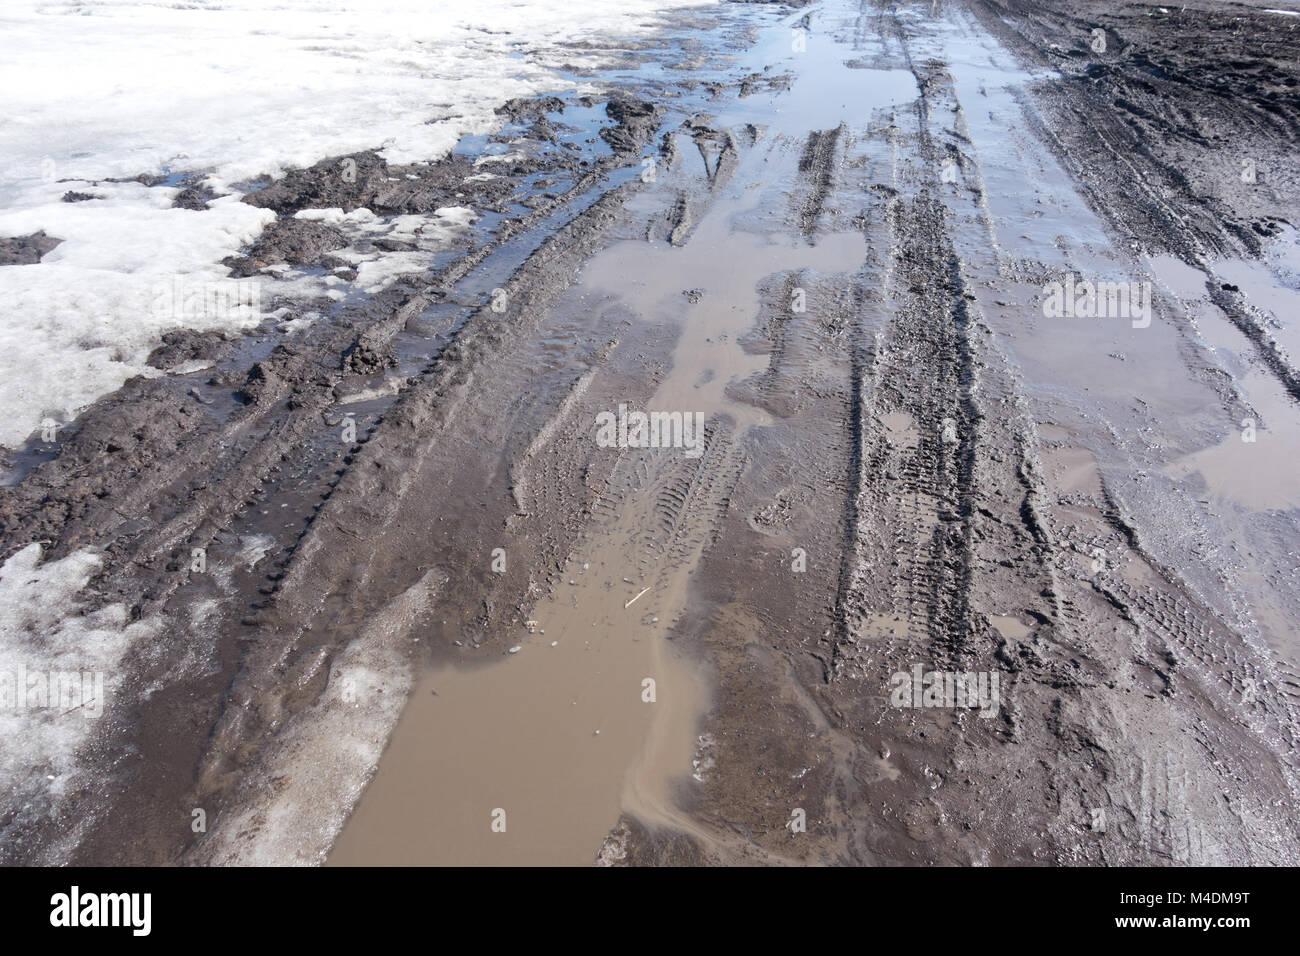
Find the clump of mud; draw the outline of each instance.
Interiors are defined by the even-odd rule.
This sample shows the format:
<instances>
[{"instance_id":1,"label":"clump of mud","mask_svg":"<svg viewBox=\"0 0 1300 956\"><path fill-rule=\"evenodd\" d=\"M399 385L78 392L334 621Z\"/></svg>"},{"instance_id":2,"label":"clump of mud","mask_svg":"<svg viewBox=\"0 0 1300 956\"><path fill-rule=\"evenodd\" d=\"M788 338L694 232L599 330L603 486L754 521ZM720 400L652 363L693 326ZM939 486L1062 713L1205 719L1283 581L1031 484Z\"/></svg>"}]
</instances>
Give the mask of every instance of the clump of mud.
<instances>
[{"instance_id":1,"label":"clump of mud","mask_svg":"<svg viewBox=\"0 0 1300 956\"><path fill-rule=\"evenodd\" d=\"M497 197L505 186L493 179L469 180L477 171L469 158L455 153L434 164L391 166L373 150L324 160L306 169L289 171L282 179L244 197L243 201L256 207L270 209L282 215L290 215L305 209L340 208L348 212L364 207L379 215L430 213L443 206L476 201L483 197Z\"/></svg>"},{"instance_id":2,"label":"clump of mud","mask_svg":"<svg viewBox=\"0 0 1300 956\"><path fill-rule=\"evenodd\" d=\"M58 246L63 240L59 238L48 236L41 230L26 236L7 238L0 238L0 265L18 265L39 263L44 255Z\"/></svg>"},{"instance_id":3,"label":"clump of mud","mask_svg":"<svg viewBox=\"0 0 1300 956\"><path fill-rule=\"evenodd\" d=\"M616 125L602 129L600 135L615 152L633 152L639 149L652 138L657 130L662 109L651 102L628 97L613 97L606 105L606 112Z\"/></svg>"},{"instance_id":4,"label":"clump of mud","mask_svg":"<svg viewBox=\"0 0 1300 956\"><path fill-rule=\"evenodd\" d=\"M188 186L182 189L173 200L173 208L180 208L195 211L203 211L207 209L207 203L216 197L215 192L209 187L204 185Z\"/></svg>"},{"instance_id":5,"label":"clump of mud","mask_svg":"<svg viewBox=\"0 0 1300 956\"><path fill-rule=\"evenodd\" d=\"M331 267L340 263L327 259L327 253L348 246L348 238L338 229L322 222L292 218L282 218L269 225L245 256L228 258L224 261L234 277L246 277L254 275L268 265L283 263L299 266Z\"/></svg>"},{"instance_id":6,"label":"clump of mud","mask_svg":"<svg viewBox=\"0 0 1300 956\"><path fill-rule=\"evenodd\" d=\"M146 361L150 366L163 370L168 370L186 363L197 362L211 363L223 358L234 350L234 344L226 333L219 331L196 332L191 330L182 329L164 333L161 344L151 352Z\"/></svg>"}]
</instances>

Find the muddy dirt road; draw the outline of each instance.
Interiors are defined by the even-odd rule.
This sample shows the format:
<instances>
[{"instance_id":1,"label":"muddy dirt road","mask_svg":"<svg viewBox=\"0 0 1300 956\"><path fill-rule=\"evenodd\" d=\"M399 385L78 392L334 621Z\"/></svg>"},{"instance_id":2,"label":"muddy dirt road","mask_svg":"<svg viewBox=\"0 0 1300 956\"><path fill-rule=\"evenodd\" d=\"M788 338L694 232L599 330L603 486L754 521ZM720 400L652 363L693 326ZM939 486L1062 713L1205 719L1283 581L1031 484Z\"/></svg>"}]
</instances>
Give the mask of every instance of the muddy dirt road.
<instances>
[{"instance_id":1,"label":"muddy dirt road","mask_svg":"<svg viewBox=\"0 0 1300 956\"><path fill-rule=\"evenodd\" d=\"M4 862L439 864L1293 864L1299 862L1300 554L1300 198L1298 18L1236 3L1139 4L828 0L803 6L743 2L693 10L606 71L573 70L575 92L503 105L500 133L468 140L439 163L395 168L371 152L301 170L244 197L279 217L232 270L252 276L278 261L349 278L330 253L356 238L357 209L393 221L457 203L480 217L432 273L412 274L382 291L306 301L285 295L281 317L240 339L175 332L154 356L167 376L133 380L51 441L13 450L0 502L7 578L85 554L99 557L77 611L121 606L105 627L123 639L102 716L57 773L36 752L11 769L0 850Z\"/></svg>"}]
</instances>

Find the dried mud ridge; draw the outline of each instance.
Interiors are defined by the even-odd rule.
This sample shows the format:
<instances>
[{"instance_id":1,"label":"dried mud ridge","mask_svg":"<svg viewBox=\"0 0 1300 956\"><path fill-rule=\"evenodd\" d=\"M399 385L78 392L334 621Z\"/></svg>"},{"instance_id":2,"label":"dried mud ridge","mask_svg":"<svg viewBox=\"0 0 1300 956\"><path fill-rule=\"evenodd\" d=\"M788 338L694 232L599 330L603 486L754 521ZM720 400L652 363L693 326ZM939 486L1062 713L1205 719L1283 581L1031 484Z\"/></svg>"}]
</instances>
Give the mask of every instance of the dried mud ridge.
<instances>
[{"instance_id":1,"label":"dried mud ridge","mask_svg":"<svg viewBox=\"0 0 1300 956\"><path fill-rule=\"evenodd\" d=\"M60 802L29 793L0 820L0 861L152 863L224 861L230 849L190 830L194 806L217 823L281 780L264 775L263 758L292 720L330 691L335 662L356 635L435 579L434 614L401 624L421 639L411 654L467 662L501 650L585 539L616 520L629 493L650 494L656 505L637 546L656 574L695 562L691 603L671 635L710 675L716 691L669 826L624 815L597 855L600 863L1295 863L1300 856L1295 809L1299 681L1242 627L1241 617L1159 560L1105 476L1075 496L1050 485L1052 454L981 297L996 295L1009 270L988 245L986 187L947 65L921 50L923 15L932 5L856 3L817 6L802 25L842 41L845 61L879 45L878 66L911 71L919 98L829 129L717 125L714 114L753 95L756 74L725 61L598 100L554 97L505 104L505 141L525 157L473 182L473 157L459 152L432 166L389 167L373 152L329 159L248 195L280 218L229 268L242 276L279 261L334 270L343 232L293 213L338 206L394 216L468 204L485 217L475 238L433 273L339 303L284 301L294 313L323 312L304 333L268 327L242 338L172 332L150 359L163 370L198 359L216 363L205 372L132 381L66 428L56 449L35 444L13 455L19 483L0 489L0 545L5 555L39 539L54 557L88 546L106 555L95 592L166 628L130 661L131 676L87 753L108 774ZM1146 23L1101 11L974 0L952 22L990 32L1026 60L1072 57L1050 45L1102 27L1124 52L1032 91L1039 131L1114 235L1212 271L1211 254L1251 254L1295 191L1217 201L1194 187L1209 140L1250 135L1282 175L1294 161L1294 66L1278 50L1226 49L1215 57L1259 63L1246 77L1198 65L1195 33L1162 48ZM767 369L728 388L730 398L771 416L761 429L715 415L700 459L643 460L596 449L585 427L594 410L649 398L670 367L677 330L632 320L616 302L581 315L554 309L585 261L616 238L686 246L729 185L760 176L784 202L762 214L804 243L849 230L864 235L868 256L852 276L793 269L766 277L746 349L769 357ZM911 666L998 674L1003 702L993 720L972 711L889 707L890 676ZM1294 392L1295 368L1248 307L1220 288L1215 301L1256 343L1269 368ZM508 571L492 575L486 555L508 542ZM950 156L960 158L957 189L940 180ZM196 547L222 575L189 570ZM794 807L807 812L807 834L786 828ZM796 581L788 559L797 546L810 558ZM1089 565L1094 543L1124 560ZM43 240L30 236L13 255L39 256ZM642 157L654 157L659 175L644 181Z\"/></svg>"}]
</instances>

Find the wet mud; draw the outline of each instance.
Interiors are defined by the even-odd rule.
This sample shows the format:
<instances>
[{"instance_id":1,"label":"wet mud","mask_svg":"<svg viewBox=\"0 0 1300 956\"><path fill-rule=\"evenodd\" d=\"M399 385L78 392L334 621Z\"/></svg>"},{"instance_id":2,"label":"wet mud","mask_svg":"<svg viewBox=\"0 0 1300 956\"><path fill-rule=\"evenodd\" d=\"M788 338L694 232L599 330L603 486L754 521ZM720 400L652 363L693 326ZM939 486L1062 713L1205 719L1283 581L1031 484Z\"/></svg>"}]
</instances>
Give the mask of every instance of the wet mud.
<instances>
[{"instance_id":1,"label":"wet mud","mask_svg":"<svg viewBox=\"0 0 1300 956\"><path fill-rule=\"evenodd\" d=\"M573 70L573 89L501 106L502 128L428 164L391 167L375 152L335 158L257 186L244 199L278 218L229 268L247 278L281 267L338 278L336 297L270 287L276 316L245 336L170 332L150 358L160 376L133 380L58 432L6 453L0 532L5 557L38 540L50 560L87 548L104 557L92 594L158 631L130 654L72 785L11 794L0 818L4 862L695 865L1284 864L1300 860L1296 810L1300 692L1296 344L1294 25L1261 7L1043 4L828 0L810 4L737 3L699 10L607 71ZM1066 280L1146 284L1126 314L1062 317L1045 305L1051 283ZM434 265L367 286L366 265L434 246L406 224L467 207L471 225L440 229ZM679 414L653 443L626 422L636 412Z\"/></svg>"}]
</instances>

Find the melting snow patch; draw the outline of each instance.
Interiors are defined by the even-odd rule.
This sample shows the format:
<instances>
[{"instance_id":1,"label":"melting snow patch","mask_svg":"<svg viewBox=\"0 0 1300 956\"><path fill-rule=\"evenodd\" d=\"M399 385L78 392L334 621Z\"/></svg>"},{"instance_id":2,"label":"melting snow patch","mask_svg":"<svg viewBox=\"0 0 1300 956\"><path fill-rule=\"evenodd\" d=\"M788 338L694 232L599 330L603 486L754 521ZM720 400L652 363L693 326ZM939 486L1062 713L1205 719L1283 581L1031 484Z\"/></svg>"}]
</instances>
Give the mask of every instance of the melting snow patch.
<instances>
[{"instance_id":1,"label":"melting snow patch","mask_svg":"<svg viewBox=\"0 0 1300 956\"><path fill-rule=\"evenodd\" d=\"M236 563L243 566L246 570L251 572L257 563L277 544L272 536L263 534L245 536L240 539L241 549L235 559Z\"/></svg>"},{"instance_id":2,"label":"melting snow patch","mask_svg":"<svg viewBox=\"0 0 1300 956\"><path fill-rule=\"evenodd\" d=\"M123 684L120 667L129 649L158 630L155 622L128 623L127 608L117 603L90 612L81 592L102 566L102 558L83 550L53 562L41 563L42 545L30 544L12 556L0 568L0 739L0 779L3 783L4 803L0 817L35 815L76 788L86 767L77 757Z\"/></svg>"},{"instance_id":3,"label":"melting snow patch","mask_svg":"<svg viewBox=\"0 0 1300 956\"><path fill-rule=\"evenodd\" d=\"M0 296L7 305L0 327L0 445L20 444L44 417L61 417L63 409L82 407L137 374L157 375L144 361L164 332L183 325L196 330L249 327L257 323L261 313L249 303L249 280L233 280L219 261L253 240L274 214L228 198L214 201L204 213L169 208L174 189L150 189L137 183L115 185L106 199L92 203L64 203L58 200L66 185L54 183L29 188L11 209L0 213L0 236L24 235L41 230L64 241L38 263L0 267Z\"/></svg>"},{"instance_id":4,"label":"melting snow patch","mask_svg":"<svg viewBox=\"0 0 1300 956\"><path fill-rule=\"evenodd\" d=\"M431 570L421 580L391 600L333 662L327 687L316 702L295 716L241 782L237 811L222 817L194 853L194 862L225 865L301 865L322 863L335 838L376 768L389 734L396 723L414 678L404 650L413 623L427 608L447 578Z\"/></svg>"}]
</instances>

